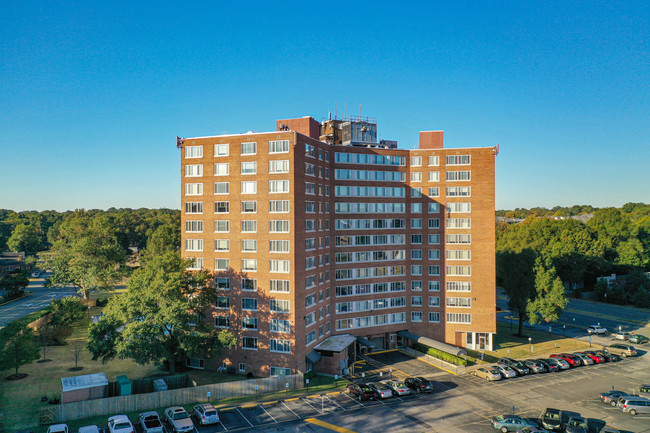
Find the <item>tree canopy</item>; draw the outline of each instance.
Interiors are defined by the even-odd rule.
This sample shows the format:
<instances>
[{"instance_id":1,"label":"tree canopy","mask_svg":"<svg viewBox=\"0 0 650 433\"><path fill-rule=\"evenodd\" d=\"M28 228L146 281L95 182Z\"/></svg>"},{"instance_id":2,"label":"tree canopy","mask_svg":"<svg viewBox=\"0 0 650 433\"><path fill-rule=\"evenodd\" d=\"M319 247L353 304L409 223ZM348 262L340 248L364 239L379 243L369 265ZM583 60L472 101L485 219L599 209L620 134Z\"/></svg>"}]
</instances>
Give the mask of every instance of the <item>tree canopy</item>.
<instances>
[{"instance_id":1,"label":"tree canopy","mask_svg":"<svg viewBox=\"0 0 650 433\"><path fill-rule=\"evenodd\" d=\"M18 375L18 371L21 366L29 364L40 358L40 352L38 344L36 342L36 337L33 330L18 322L10 322L8 326L2 330L3 334L6 338L0 338L3 344L0 348L0 371L11 368L14 369L16 375Z\"/></svg>"}]
</instances>

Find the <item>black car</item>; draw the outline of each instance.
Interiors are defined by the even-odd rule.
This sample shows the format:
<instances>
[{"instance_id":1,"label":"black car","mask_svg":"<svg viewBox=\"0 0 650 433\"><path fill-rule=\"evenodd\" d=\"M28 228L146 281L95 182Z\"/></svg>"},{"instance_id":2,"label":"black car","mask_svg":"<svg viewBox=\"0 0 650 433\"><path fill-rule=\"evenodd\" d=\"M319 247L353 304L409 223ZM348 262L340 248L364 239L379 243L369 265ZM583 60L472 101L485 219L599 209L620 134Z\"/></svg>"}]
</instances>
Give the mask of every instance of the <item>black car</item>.
<instances>
[{"instance_id":1,"label":"black car","mask_svg":"<svg viewBox=\"0 0 650 433\"><path fill-rule=\"evenodd\" d=\"M516 371L518 375L526 375L530 373L530 370L521 362L515 360L511 358L504 357L499 359L498 364L506 365Z\"/></svg>"},{"instance_id":2,"label":"black car","mask_svg":"<svg viewBox=\"0 0 650 433\"><path fill-rule=\"evenodd\" d=\"M622 360L623 359L619 356L606 351L599 350L594 352L596 353L596 354L603 357L604 358L606 362L617 362Z\"/></svg>"},{"instance_id":3,"label":"black car","mask_svg":"<svg viewBox=\"0 0 650 433\"><path fill-rule=\"evenodd\" d=\"M427 393L433 392L433 387L432 383L428 380L422 377L410 377L405 379L404 383L411 389L416 393L428 392Z\"/></svg>"},{"instance_id":4,"label":"black car","mask_svg":"<svg viewBox=\"0 0 650 433\"><path fill-rule=\"evenodd\" d=\"M542 365L543 365L547 372L553 372L558 371L560 370L559 365L548 362L548 360L544 359L537 359L536 361Z\"/></svg>"},{"instance_id":5,"label":"black car","mask_svg":"<svg viewBox=\"0 0 650 433\"><path fill-rule=\"evenodd\" d=\"M548 408L544 410L544 411L540 419L543 427L548 430L553 431L560 431L562 422L561 411L557 409L552 408Z\"/></svg>"},{"instance_id":6,"label":"black car","mask_svg":"<svg viewBox=\"0 0 650 433\"><path fill-rule=\"evenodd\" d=\"M357 397L361 400L374 400L379 399L379 394L375 390L371 389L368 385L364 384L349 384L347 387L347 392L352 395Z\"/></svg>"}]
</instances>

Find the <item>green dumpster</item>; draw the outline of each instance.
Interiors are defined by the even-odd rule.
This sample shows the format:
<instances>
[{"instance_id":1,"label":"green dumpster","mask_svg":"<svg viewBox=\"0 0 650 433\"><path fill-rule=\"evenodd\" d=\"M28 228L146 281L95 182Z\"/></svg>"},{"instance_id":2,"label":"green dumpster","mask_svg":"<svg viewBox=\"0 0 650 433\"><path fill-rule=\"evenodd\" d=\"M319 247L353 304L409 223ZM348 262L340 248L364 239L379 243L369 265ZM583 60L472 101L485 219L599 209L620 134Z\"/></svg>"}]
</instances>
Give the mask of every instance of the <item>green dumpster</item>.
<instances>
[{"instance_id":1,"label":"green dumpster","mask_svg":"<svg viewBox=\"0 0 650 433\"><path fill-rule=\"evenodd\" d=\"M116 380L117 384L118 395L122 396L127 395L131 395L132 393L132 386L130 381L127 377L126 375L119 375L121 376L117 376Z\"/></svg>"}]
</instances>

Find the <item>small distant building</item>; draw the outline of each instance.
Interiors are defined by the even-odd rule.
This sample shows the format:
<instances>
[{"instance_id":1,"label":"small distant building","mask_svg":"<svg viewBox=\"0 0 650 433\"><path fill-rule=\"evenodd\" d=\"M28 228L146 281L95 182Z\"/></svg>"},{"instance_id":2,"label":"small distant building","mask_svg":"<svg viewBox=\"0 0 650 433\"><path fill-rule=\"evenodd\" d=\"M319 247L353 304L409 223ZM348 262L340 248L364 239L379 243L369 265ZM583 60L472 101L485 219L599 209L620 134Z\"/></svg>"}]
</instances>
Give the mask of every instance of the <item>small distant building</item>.
<instances>
[{"instance_id":1,"label":"small distant building","mask_svg":"<svg viewBox=\"0 0 650 433\"><path fill-rule=\"evenodd\" d=\"M104 398L108 397L108 380L104 372L92 374L61 378L62 386L62 403L67 403Z\"/></svg>"},{"instance_id":2,"label":"small distant building","mask_svg":"<svg viewBox=\"0 0 650 433\"><path fill-rule=\"evenodd\" d=\"M30 268L25 262L25 252L0 252L0 275L6 275L13 272L24 269L26 270Z\"/></svg>"}]
</instances>

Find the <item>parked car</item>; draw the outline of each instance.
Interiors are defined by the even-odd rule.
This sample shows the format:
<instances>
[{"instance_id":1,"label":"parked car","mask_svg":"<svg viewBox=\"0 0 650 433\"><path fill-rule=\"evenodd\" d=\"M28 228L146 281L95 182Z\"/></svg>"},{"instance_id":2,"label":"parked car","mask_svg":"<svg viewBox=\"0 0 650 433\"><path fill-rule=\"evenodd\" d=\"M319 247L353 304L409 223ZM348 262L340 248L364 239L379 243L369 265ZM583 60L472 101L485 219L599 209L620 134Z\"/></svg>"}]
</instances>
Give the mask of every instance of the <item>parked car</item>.
<instances>
[{"instance_id":1,"label":"parked car","mask_svg":"<svg viewBox=\"0 0 650 433\"><path fill-rule=\"evenodd\" d=\"M592 325L587 328L587 333L592 334L603 335L607 333L607 329L599 325Z\"/></svg>"},{"instance_id":2,"label":"parked car","mask_svg":"<svg viewBox=\"0 0 650 433\"><path fill-rule=\"evenodd\" d=\"M546 368L540 363L535 360L524 360L523 363L532 373L542 373L546 372Z\"/></svg>"},{"instance_id":3,"label":"parked car","mask_svg":"<svg viewBox=\"0 0 650 433\"><path fill-rule=\"evenodd\" d=\"M402 382L389 380L389 381L384 382L386 386L390 388L395 396L407 395L411 393L409 388Z\"/></svg>"},{"instance_id":4,"label":"parked car","mask_svg":"<svg viewBox=\"0 0 650 433\"><path fill-rule=\"evenodd\" d=\"M518 432L516 433L549 433L547 430L539 427L528 426L516 431Z\"/></svg>"},{"instance_id":5,"label":"parked car","mask_svg":"<svg viewBox=\"0 0 650 433\"><path fill-rule=\"evenodd\" d=\"M563 353L559 353L561 354L552 354L551 353L550 358L555 358L560 359L564 361L569 364L570 367L576 367L580 365L581 365L581 361L580 361L575 357L569 354Z\"/></svg>"},{"instance_id":6,"label":"parked car","mask_svg":"<svg viewBox=\"0 0 650 433\"><path fill-rule=\"evenodd\" d=\"M189 415L183 407L177 406L165 409L165 418L175 433L179 433L188 432L194 430L194 425Z\"/></svg>"},{"instance_id":7,"label":"parked car","mask_svg":"<svg viewBox=\"0 0 650 433\"><path fill-rule=\"evenodd\" d=\"M32 277L35 278L39 278L41 274L41 272L39 271L35 271L32 273Z\"/></svg>"},{"instance_id":8,"label":"parked car","mask_svg":"<svg viewBox=\"0 0 650 433\"><path fill-rule=\"evenodd\" d=\"M494 381L501 380L501 374L498 370L490 368L481 367L473 371L472 370L472 374L489 381Z\"/></svg>"},{"instance_id":9,"label":"parked car","mask_svg":"<svg viewBox=\"0 0 650 433\"><path fill-rule=\"evenodd\" d=\"M591 358L591 359L595 361L593 362L598 364L606 362L605 358L594 351L584 351L580 353L583 353Z\"/></svg>"},{"instance_id":10,"label":"parked car","mask_svg":"<svg viewBox=\"0 0 650 433\"><path fill-rule=\"evenodd\" d=\"M383 399L385 398L389 398L393 396L392 390L389 388L384 384L380 382L372 382L374 383L369 383L368 386L376 392L378 393L379 397Z\"/></svg>"},{"instance_id":11,"label":"parked car","mask_svg":"<svg viewBox=\"0 0 650 433\"><path fill-rule=\"evenodd\" d=\"M540 419L543 427L550 430L555 431L559 431L561 427L561 411L558 409L550 408L546 408L543 413Z\"/></svg>"},{"instance_id":12,"label":"parked car","mask_svg":"<svg viewBox=\"0 0 650 433\"><path fill-rule=\"evenodd\" d=\"M432 383L428 380L422 377L410 377L405 379L404 383L412 390L416 393L423 393L421 392L429 393L433 392L433 387Z\"/></svg>"},{"instance_id":13,"label":"parked car","mask_svg":"<svg viewBox=\"0 0 650 433\"><path fill-rule=\"evenodd\" d=\"M594 360L590 357L585 354L581 353L575 353L571 354L578 358L581 363L586 366L594 364Z\"/></svg>"},{"instance_id":14,"label":"parked car","mask_svg":"<svg viewBox=\"0 0 650 433\"><path fill-rule=\"evenodd\" d=\"M618 331L614 336L615 339L620 340L627 340L630 334L629 332L625 331Z\"/></svg>"},{"instance_id":15,"label":"parked car","mask_svg":"<svg viewBox=\"0 0 650 433\"><path fill-rule=\"evenodd\" d=\"M616 407L618 400L619 397L625 396L629 395L629 394L623 391L613 390L614 391L609 391L600 393L600 397L603 403L609 404L612 406Z\"/></svg>"},{"instance_id":16,"label":"parked car","mask_svg":"<svg viewBox=\"0 0 650 433\"><path fill-rule=\"evenodd\" d=\"M492 367L492 368L496 370L500 373L503 378L509 378L516 377L517 375L516 371L507 366L503 365L496 365Z\"/></svg>"},{"instance_id":17,"label":"parked car","mask_svg":"<svg viewBox=\"0 0 650 433\"><path fill-rule=\"evenodd\" d=\"M219 417L217 411L211 403L207 403L194 406L193 411L194 415L201 425L215 424L219 422Z\"/></svg>"},{"instance_id":18,"label":"parked car","mask_svg":"<svg viewBox=\"0 0 650 433\"><path fill-rule=\"evenodd\" d=\"M375 391L365 384L349 384L347 387L347 392L352 395L359 398L361 400L374 400L379 399L379 394Z\"/></svg>"},{"instance_id":19,"label":"parked car","mask_svg":"<svg viewBox=\"0 0 650 433\"><path fill-rule=\"evenodd\" d=\"M568 421L565 427L564 433L588 433L588 428L586 419L582 417L576 416L572 416Z\"/></svg>"},{"instance_id":20,"label":"parked car","mask_svg":"<svg viewBox=\"0 0 650 433\"><path fill-rule=\"evenodd\" d=\"M548 373L549 372L555 372L560 371L560 368L558 364L552 363L554 364L549 363L547 359L537 359L536 361L542 365Z\"/></svg>"},{"instance_id":21,"label":"parked car","mask_svg":"<svg viewBox=\"0 0 650 433\"><path fill-rule=\"evenodd\" d=\"M650 413L650 400L643 397L633 396L624 396L619 398L617 405L617 408L624 412L632 415L641 414L646 414Z\"/></svg>"},{"instance_id":22,"label":"parked car","mask_svg":"<svg viewBox=\"0 0 650 433\"><path fill-rule=\"evenodd\" d=\"M608 352L603 350L598 350L594 352L604 358L606 362L616 362L621 361L621 358L617 355Z\"/></svg>"},{"instance_id":23,"label":"parked car","mask_svg":"<svg viewBox=\"0 0 650 433\"><path fill-rule=\"evenodd\" d=\"M152 411L148 412L144 412L139 414L139 423L143 430L143 433L163 433L163 426L159 416L157 412Z\"/></svg>"},{"instance_id":24,"label":"parked car","mask_svg":"<svg viewBox=\"0 0 650 433\"><path fill-rule=\"evenodd\" d=\"M515 360L511 358L503 357L498 360L498 364L507 366L511 368L516 371L518 375L525 375L530 373L530 370L521 362Z\"/></svg>"},{"instance_id":25,"label":"parked car","mask_svg":"<svg viewBox=\"0 0 650 433\"><path fill-rule=\"evenodd\" d=\"M637 334L633 334L629 336L628 340L630 343L639 344L644 344L649 342L650 340L649 338L643 335Z\"/></svg>"},{"instance_id":26,"label":"parked car","mask_svg":"<svg viewBox=\"0 0 650 433\"><path fill-rule=\"evenodd\" d=\"M68 433L68 428L67 424L55 424L50 426L49 426L47 430L47 433Z\"/></svg>"},{"instance_id":27,"label":"parked car","mask_svg":"<svg viewBox=\"0 0 650 433\"><path fill-rule=\"evenodd\" d=\"M615 429L610 427L605 426L598 432L601 433L621 433L620 430Z\"/></svg>"},{"instance_id":28,"label":"parked car","mask_svg":"<svg viewBox=\"0 0 650 433\"><path fill-rule=\"evenodd\" d=\"M97 425L90 425L88 426L84 426L79 428L78 433L100 433L101 431Z\"/></svg>"},{"instance_id":29,"label":"parked car","mask_svg":"<svg viewBox=\"0 0 650 433\"><path fill-rule=\"evenodd\" d=\"M108 428L110 433L134 433L134 429L133 425L130 420L126 415L116 415L108 418Z\"/></svg>"},{"instance_id":30,"label":"parked car","mask_svg":"<svg viewBox=\"0 0 650 433\"><path fill-rule=\"evenodd\" d=\"M603 349L609 352L624 358L628 356L636 356L637 354L636 350L633 346L625 344L619 343L615 343L608 346L603 346Z\"/></svg>"},{"instance_id":31,"label":"parked car","mask_svg":"<svg viewBox=\"0 0 650 433\"><path fill-rule=\"evenodd\" d=\"M644 384L640 386L640 392L650 393L650 385L649 385Z\"/></svg>"},{"instance_id":32,"label":"parked car","mask_svg":"<svg viewBox=\"0 0 650 433\"><path fill-rule=\"evenodd\" d=\"M548 358L544 360L551 365L555 365L559 367L559 370L565 370L570 369L570 364L566 361L560 358Z\"/></svg>"},{"instance_id":33,"label":"parked car","mask_svg":"<svg viewBox=\"0 0 650 433\"><path fill-rule=\"evenodd\" d=\"M500 415L496 417L491 419L491 423L496 430L499 430L503 433L511 432L515 432L523 428L528 427L539 427L535 422L522 418L516 415Z\"/></svg>"}]
</instances>

